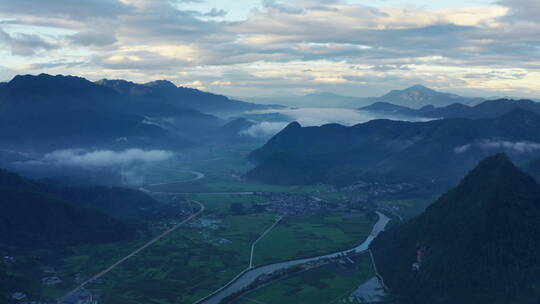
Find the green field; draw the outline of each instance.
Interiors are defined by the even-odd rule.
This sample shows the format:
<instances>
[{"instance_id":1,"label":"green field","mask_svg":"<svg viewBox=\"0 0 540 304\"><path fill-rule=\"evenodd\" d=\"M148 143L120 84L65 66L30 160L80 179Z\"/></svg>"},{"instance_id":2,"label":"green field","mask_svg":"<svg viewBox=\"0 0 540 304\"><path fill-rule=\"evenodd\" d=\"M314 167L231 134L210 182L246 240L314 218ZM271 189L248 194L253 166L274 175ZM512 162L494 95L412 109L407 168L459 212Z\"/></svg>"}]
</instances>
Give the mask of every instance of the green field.
<instances>
[{"instance_id":1,"label":"green field","mask_svg":"<svg viewBox=\"0 0 540 304\"><path fill-rule=\"evenodd\" d=\"M355 262L344 264L334 262L317 268L302 272L269 284L244 295L234 303L237 304L251 304L255 303L272 304L290 303L299 304L319 304L342 303L355 303L349 301L349 295L360 285L374 276L374 273L369 255L365 254L351 258Z\"/></svg>"},{"instance_id":2,"label":"green field","mask_svg":"<svg viewBox=\"0 0 540 304\"><path fill-rule=\"evenodd\" d=\"M373 225L376 221L375 217L370 215L347 218L339 216L331 216L327 217L317 216L285 217L265 238L258 242L255 251L255 265L262 265L302 257L308 257L331 253L352 248L360 244L370 233Z\"/></svg>"},{"instance_id":3,"label":"green field","mask_svg":"<svg viewBox=\"0 0 540 304\"><path fill-rule=\"evenodd\" d=\"M210 194L218 192L288 192L324 197L326 186L273 186L242 180L241 176L251 167L244 154L253 147L236 147L229 150L209 149L192 154L189 159L180 156L165 165L143 168L145 183L175 182L171 184L152 187L153 191L191 194L153 194L157 199L168 204L176 204L185 197L203 203L207 209L202 215L121 265L103 278L103 282L89 287L103 292L103 303L124 304L148 304L190 303L209 294L229 281L248 266L251 244L274 223L277 214L249 214L253 205L266 199L260 194L243 195L237 194ZM18 258L20 268L8 270L23 278L31 278L26 281L24 291L35 297L41 296L51 301L77 285L76 274L79 282L105 269L155 236L160 230L141 230L136 238L124 242L12 253ZM354 247L363 241L370 231L375 220L375 216L362 216L346 218L336 215L322 216L288 216L257 244L255 252L255 265L261 265L296 258L325 254ZM337 285L329 289L330 293L340 292L347 280L356 285L356 277L345 274L341 283L334 277L320 277L317 282L308 280L306 287L312 283L316 286ZM64 282L54 287L44 287L39 280L47 275L37 266L54 266L56 273ZM331 202L344 202L343 193L334 193L327 196ZM241 203L244 207L246 214L235 214L231 208L234 203ZM205 173L204 179L188 182L181 182L195 177L192 171ZM163 222L158 220L153 227L162 227ZM293 300L280 303L295 303Z\"/></svg>"},{"instance_id":4,"label":"green field","mask_svg":"<svg viewBox=\"0 0 540 304\"><path fill-rule=\"evenodd\" d=\"M263 184L252 181L246 181L235 175L214 173L206 173L206 175L203 179L195 181L179 183L174 183L163 185L145 187L149 190L159 192L183 193L218 192L280 192L303 193L314 193L318 191L322 191L327 188L323 186L284 186Z\"/></svg>"},{"instance_id":5,"label":"green field","mask_svg":"<svg viewBox=\"0 0 540 304\"><path fill-rule=\"evenodd\" d=\"M262 215L231 216L220 220L212 217L204 218L202 222L211 223L207 228L199 221L195 221L193 225L180 229L169 237L159 242L135 258L129 260L106 277L106 292L105 303L190 303L210 293L230 280L249 265L250 246L253 241L272 224L275 219L274 215Z\"/></svg>"}]
</instances>

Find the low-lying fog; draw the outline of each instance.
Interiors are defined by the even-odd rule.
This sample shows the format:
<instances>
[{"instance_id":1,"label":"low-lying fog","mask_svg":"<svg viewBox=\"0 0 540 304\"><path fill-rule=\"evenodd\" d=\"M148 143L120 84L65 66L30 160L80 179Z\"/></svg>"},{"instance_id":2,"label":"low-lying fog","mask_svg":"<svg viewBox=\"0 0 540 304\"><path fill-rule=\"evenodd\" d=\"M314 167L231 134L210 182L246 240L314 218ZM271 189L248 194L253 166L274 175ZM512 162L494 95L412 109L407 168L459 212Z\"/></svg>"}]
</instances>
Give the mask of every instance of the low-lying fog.
<instances>
[{"instance_id":1,"label":"low-lying fog","mask_svg":"<svg viewBox=\"0 0 540 304\"><path fill-rule=\"evenodd\" d=\"M16 151L5 151L0 153L3 159L2 166L11 170L36 178L62 177L70 183L88 183L136 186L141 186L148 182L145 178L145 172L153 166L163 166L166 162L175 160L181 155L188 158L192 152L188 150L177 151L174 147L163 147L163 149L134 148L101 149L97 148L67 149L59 149L41 154L23 154ZM247 137L254 147L260 145L294 121L298 122L303 126L318 126L331 123L335 123L350 126L376 119L395 119L413 121L422 120L417 118L386 115L351 109L337 108L284 108L245 112L235 116L246 118L256 124L239 132ZM226 147L235 143L231 141ZM213 142L207 143L212 146Z\"/></svg>"},{"instance_id":2,"label":"low-lying fog","mask_svg":"<svg viewBox=\"0 0 540 304\"><path fill-rule=\"evenodd\" d=\"M360 110L340 108L286 108L282 109L272 109L251 111L244 114L249 115L255 115L263 118L265 114L279 114L284 117L283 121L266 121L263 119L258 120L257 124L246 130L242 133L255 137L270 137L276 134L293 121L297 121L303 126L320 126L325 124L334 123L350 126L370 121L376 119L388 119L410 121L426 121L427 119L416 117L412 117L384 114L379 114Z\"/></svg>"}]
</instances>

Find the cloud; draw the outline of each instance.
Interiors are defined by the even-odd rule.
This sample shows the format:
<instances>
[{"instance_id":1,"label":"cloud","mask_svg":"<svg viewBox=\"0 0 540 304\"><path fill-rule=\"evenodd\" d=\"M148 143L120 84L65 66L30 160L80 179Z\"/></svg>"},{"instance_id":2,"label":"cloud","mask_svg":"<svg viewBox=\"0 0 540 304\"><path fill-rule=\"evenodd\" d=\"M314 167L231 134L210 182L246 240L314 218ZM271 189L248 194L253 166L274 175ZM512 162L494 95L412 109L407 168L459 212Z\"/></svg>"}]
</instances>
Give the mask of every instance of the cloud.
<instances>
[{"instance_id":1,"label":"cloud","mask_svg":"<svg viewBox=\"0 0 540 304\"><path fill-rule=\"evenodd\" d=\"M58 150L44 155L40 162L45 164L49 164L61 166L78 167L108 167L129 166L137 164L159 162L168 160L175 156L171 151L131 149L121 151L101 150L91 151L75 149L69 149L67 150Z\"/></svg>"},{"instance_id":2,"label":"cloud","mask_svg":"<svg viewBox=\"0 0 540 304\"><path fill-rule=\"evenodd\" d=\"M413 121L419 121L426 120L413 117L399 117L382 114L380 115L352 109L332 108L293 108L289 109L278 109L251 111L246 113L251 114L277 113L291 117L291 121L297 121L303 126L319 126L332 123L336 123L349 126L367 122L376 119L397 119ZM280 131L290 123L288 122L272 122L262 121L240 133L254 137L269 137L274 135Z\"/></svg>"},{"instance_id":3,"label":"cloud","mask_svg":"<svg viewBox=\"0 0 540 304\"><path fill-rule=\"evenodd\" d=\"M521 153L531 153L540 151L540 143L530 142L515 142L500 140L490 140L487 139L474 143L467 144L456 148L454 150L455 153L460 154L467 152L474 148L482 150L503 150L508 152Z\"/></svg>"},{"instance_id":4,"label":"cloud","mask_svg":"<svg viewBox=\"0 0 540 304\"><path fill-rule=\"evenodd\" d=\"M304 126L318 126L331 123L336 123L349 126L370 121L376 119L390 119L394 118L397 119L398 117L382 114L373 114L368 112L351 109L337 108L327 108L323 109L317 108L289 108L287 109L275 109L255 111L249 112L254 114L271 113L279 113L290 117ZM423 119L412 117L400 117L398 118L411 121L418 121Z\"/></svg>"},{"instance_id":5,"label":"cloud","mask_svg":"<svg viewBox=\"0 0 540 304\"><path fill-rule=\"evenodd\" d=\"M22 67L14 63L10 68L39 73L38 66L45 62L88 62L83 66L56 65L51 73L78 74L98 78L116 78L120 76L141 82L166 77L178 83L201 82L221 93L253 95L262 90L286 89L295 93L311 89L325 90L363 96L378 95L392 88L422 83L444 89L466 87L492 95L514 90L522 94L540 95L540 27L531 24L537 21L539 5L537 0L499 0L498 6L432 10L415 7L372 7L345 1L300 0L286 1L265 0L259 8L252 10L244 20L220 21L227 12L218 6L208 11L186 9L204 1L192 0L175 1L161 0L56 0L44 1L22 0L0 0L0 21L10 28L9 33L22 28L40 33L19 33L32 36L8 36L13 39L11 48L14 54L28 56L43 51L56 51L47 58L40 57ZM508 81L489 72L495 70L507 76L515 69L525 70ZM217 83L224 75L233 85L221 86Z\"/></svg>"},{"instance_id":6,"label":"cloud","mask_svg":"<svg viewBox=\"0 0 540 304\"><path fill-rule=\"evenodd\" d=\"M42 50L48 50L57 49L58 47L56 44L48 42L44 40L39 36L30 34L19 33L11 35L0 28L0 41L6 44L10 47L12 55L28 56L32 56L36 54Z\"/></svg>"},{"instance_id":7,"label":"cloud","mask_svg":"<svg viewBox=\"0 0 540 304\"><path fill-rule=\"evenodd\" d=\"M113 0L79 0L75 1L69 0L49 0L45 1L23 0L11 1L13 0L0 0L0 11L4 14L28 16L28 15L41 16L52 16L63 19L83 20L92 17L112 17L122 13L129 12L132 8L123 1Z\"/></svg>"},{"instance_id":8,"label":"cloud","mask_svg":"<svg viewBox=\"0 0 540 304\"><path fill-rule=\"evenodd\" d=\"M472 145L471 144L468 144L454 148L454 152L457 154L461 154L466 152L470 149Z\"/></svg>"},{"instance_id":9,"label":"cloud","mask_svg":"<svg viewBox=\"0 0 540 304\"><path fill-rule=\"evenodd\" d=\"M529 153L533 152L540 151L540 143L528 142L520 142L498 141L487 141L480 144L481 148L486 149L502 149L509 150L520 153Z\"/></svg>"},{"instance_id":10,"label":"cloud","mask_svg":"<svg viewBox=\"0 0 540 304\"><path fill-rule=\"evenodd\" d=\"M511 21L526 21L539 22L538 16L540 16L540 3L536 0L501 0L496 3L501 5L510 9L509 13L503 18Z\"/></svg>"},{"instance_id":11,"label":"cloud","mask_svg":"<svg viewBox=\"0 0 540 304\"><path fill-rule=\"evenodd\" d=\"M258 138L268 138L276 134L289 124L286 122L261 122L252 126L245 130L240 131L240 135L245 135Z\"/></svg>"},{"instance_id":12,"label":"cloud","mask_svg":"<svg viewBox=\"0 0 540 304\"><path fill-rule=\"evenodd\" d=\"M83 31L67 37L75 44L85 46L104 46L114 44L117 40L115 36L114 31Z\"/></svg>"}]
</instances>

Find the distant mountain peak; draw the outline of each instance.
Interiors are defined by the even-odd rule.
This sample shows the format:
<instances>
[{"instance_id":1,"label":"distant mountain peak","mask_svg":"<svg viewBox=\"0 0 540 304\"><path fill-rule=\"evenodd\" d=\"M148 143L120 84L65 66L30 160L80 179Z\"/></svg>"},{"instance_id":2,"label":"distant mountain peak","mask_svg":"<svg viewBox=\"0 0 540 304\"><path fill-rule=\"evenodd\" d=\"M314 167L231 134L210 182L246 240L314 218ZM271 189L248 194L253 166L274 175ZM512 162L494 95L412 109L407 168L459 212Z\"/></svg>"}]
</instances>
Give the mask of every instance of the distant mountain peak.
<instances>
[{"instance_id":1,"label":"distant mountain peak","mask_svg":"<svg viewBox=\"0 0 540 304\"><path fill-rule=\"evenodd\" d=\"M299 122L295 121L290 123L289 123L285 129L283 130L289 130L302 128L301 124Z\"/></svg>"},{"instance_id":2,"label":"distant mountain peak","mask_svg":"<svg viewBox=\"0 0 540 304\"><path fill-rule=\"evenodd\" d=\"M26 84L30 82L36 84L54 82L61 83L59 82L68 83L83 83L87 84L91 82L84 78L76 76L68 75L53 75L42 73L38 75L29 75L31 74L23 75L17 75L7 84L11 85Z\"/></svg>"},{"instance_id":3,"label":"distant mountain peak","mask_svg":"<svg viewBox=\"0 0 540 304\"><path fill-rule=\"evenodd\" d=\"M178 87L173 83L171 81L165 80L157 80L155 81L150 82L143 84L146 86L162 88L175 89Z\"/></svg>"},{"instance_id":4,"label":"distant mountain peak","mask_svg":"<svg viewBox=\"0 0 540 304\"><path fill-rule=\"evenodd\" d=\"M434 91L434 90L430 88L420 84L416 84L404 90L405 91L409 90L426 91Z\"/></svg>"}]
</instances>

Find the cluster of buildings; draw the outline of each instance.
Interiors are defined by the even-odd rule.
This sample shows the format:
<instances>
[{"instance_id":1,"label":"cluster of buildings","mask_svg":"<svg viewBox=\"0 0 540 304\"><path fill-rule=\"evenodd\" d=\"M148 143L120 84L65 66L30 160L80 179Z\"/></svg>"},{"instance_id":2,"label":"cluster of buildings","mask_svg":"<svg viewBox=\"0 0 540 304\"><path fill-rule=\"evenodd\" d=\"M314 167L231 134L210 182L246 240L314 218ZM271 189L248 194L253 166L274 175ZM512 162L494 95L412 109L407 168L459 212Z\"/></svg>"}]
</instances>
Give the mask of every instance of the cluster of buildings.
<instances>
[{"instance_id":1,"label":"cluster of buildings","mask_svg":"<svg viewBox=\"0 0 540 304\"><path fill-rule=\"evenodd\" d=\"M353 203L363 203L371 201L375 198L380 197L386 195L404 192L416 187L412 184L405 183L395 184L390 184L371 182L364 182L360 181L356 183L342 188L328 190L327 193L344 192L348 192L351 194L349 198Z\"/></svg>"},{"instance_id":2,"label":"cluster of buildings","mask_svg":"<svg viewBox=\"0 0 540 304\"><path fill-rule=\"evenodd\" d=\"M278 192L280 193L264 193L263 195L266 199L264 202L256 204L254 207L257 211L262 212L274 213L290 215L315 215L323 213L327 210L328 204L323 200L309 196L297 194Z\"/></svg>"}]
</instances>

